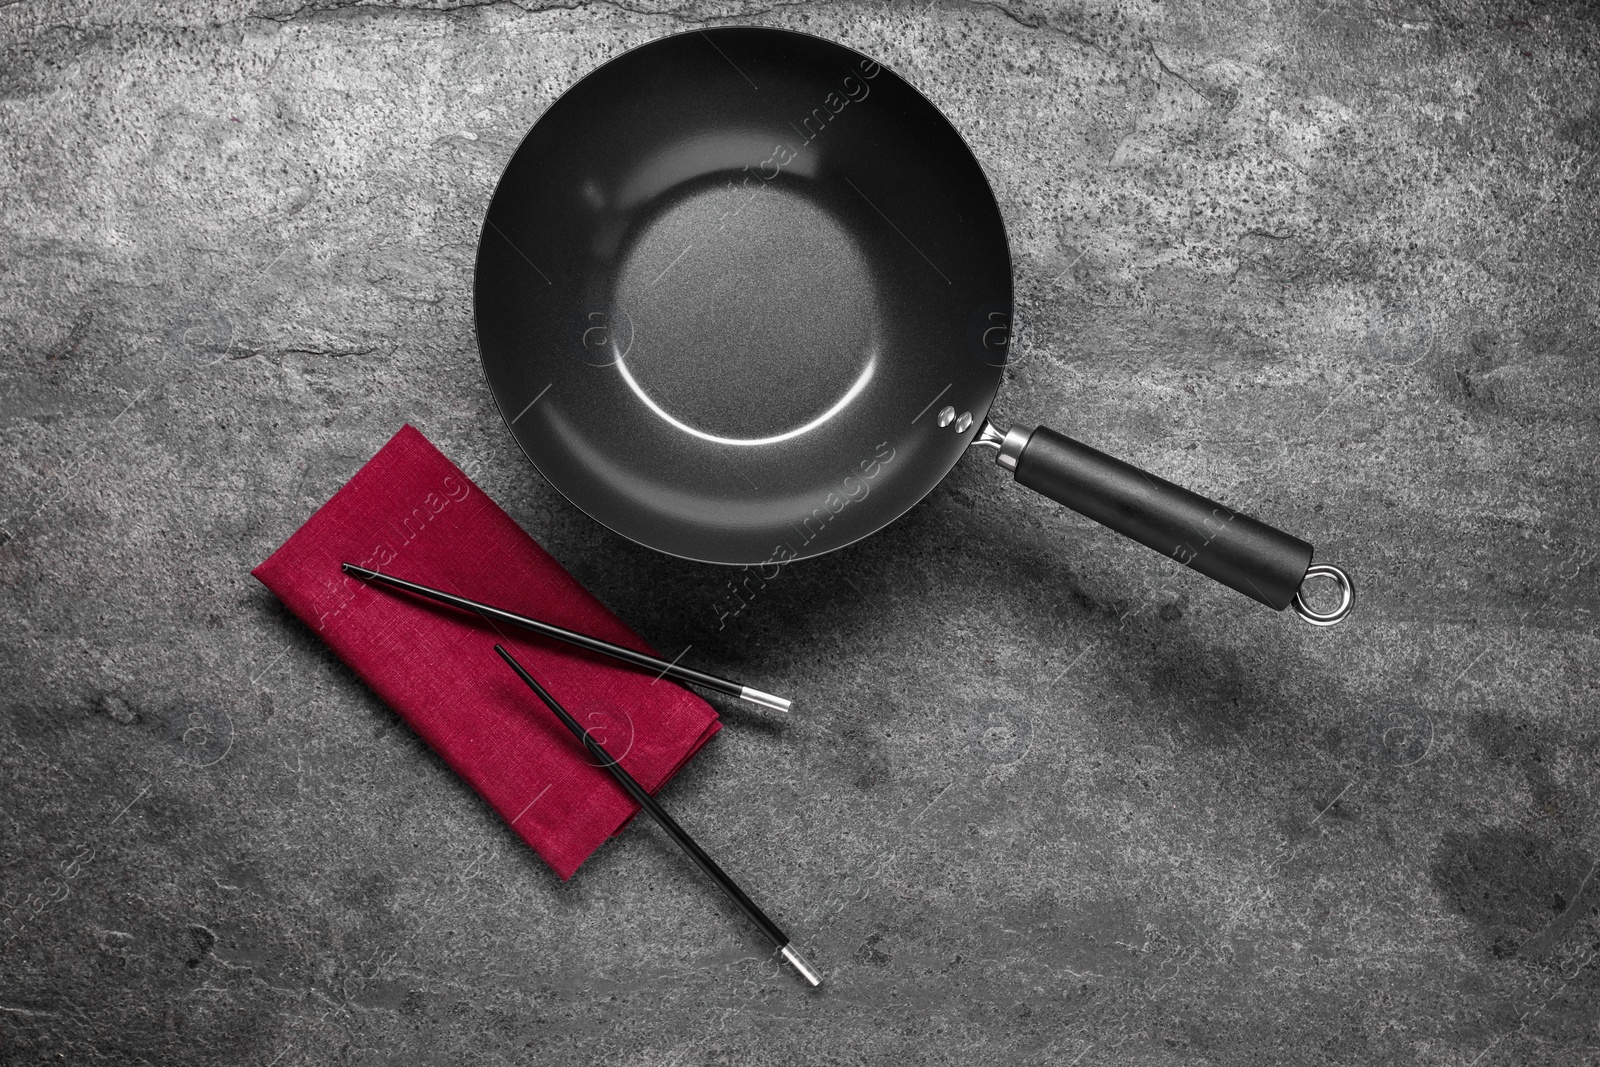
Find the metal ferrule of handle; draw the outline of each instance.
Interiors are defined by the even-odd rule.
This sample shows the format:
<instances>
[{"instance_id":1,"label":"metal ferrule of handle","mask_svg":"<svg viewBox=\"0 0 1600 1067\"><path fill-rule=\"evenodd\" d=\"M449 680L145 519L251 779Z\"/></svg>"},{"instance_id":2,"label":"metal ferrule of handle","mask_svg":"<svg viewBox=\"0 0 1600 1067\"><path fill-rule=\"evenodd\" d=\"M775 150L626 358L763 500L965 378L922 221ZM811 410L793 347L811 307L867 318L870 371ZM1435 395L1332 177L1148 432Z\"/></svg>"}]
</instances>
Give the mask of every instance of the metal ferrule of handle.
<instances>
[{"instance_id":1,"label":"metal ferrule of handle","mask_svg":"<svg viewBox=\"0 0 1600 1067\"><path fill-rule=\"evenodd\" d=\"M1031 431L1018 428L1002 429L987 419L973 443L980 446L993 448L997 451L996 462L1000 467L1013 473L1017 470L1018 461L1031 435Z\"/></svg>"}]
</instances>

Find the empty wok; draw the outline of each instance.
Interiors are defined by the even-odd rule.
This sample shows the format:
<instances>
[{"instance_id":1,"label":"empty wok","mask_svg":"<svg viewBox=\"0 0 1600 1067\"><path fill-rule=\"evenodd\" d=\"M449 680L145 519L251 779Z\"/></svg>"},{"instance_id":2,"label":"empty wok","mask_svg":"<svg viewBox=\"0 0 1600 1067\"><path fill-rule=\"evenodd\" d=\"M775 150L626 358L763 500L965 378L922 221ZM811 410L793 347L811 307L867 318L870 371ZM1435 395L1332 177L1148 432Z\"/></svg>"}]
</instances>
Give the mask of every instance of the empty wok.
<instances>
[{"instance_id":1,"label":"empty wok","mask_svg":"<svg viewBox=\"0 0 1600 1067\"><path fill-rule=\"evenodd\" d=\"M1312 565L1312 545L1046 429L1004 428L987 421L1010 348L1013 281L1005 227L984 173L959 134L926 98L887 68L844 46L797 32L722 27L667 37L630 50L583 78L548 109L522 142L500 180L482 226L474 283L477 336L488 384L516 440L543 476L587 515L638 543L691 560L769 568L838 549L882 529L920 501L973 444L992 449L999 466L1030 487L1276 610L1289 606L1319 626L1344 618L1354 599L1348 579L1335 568ZM1316 612L1298 593L1309 575L1327 575L1339 584L1339 607Z\"/></svg>"}]
</instances>

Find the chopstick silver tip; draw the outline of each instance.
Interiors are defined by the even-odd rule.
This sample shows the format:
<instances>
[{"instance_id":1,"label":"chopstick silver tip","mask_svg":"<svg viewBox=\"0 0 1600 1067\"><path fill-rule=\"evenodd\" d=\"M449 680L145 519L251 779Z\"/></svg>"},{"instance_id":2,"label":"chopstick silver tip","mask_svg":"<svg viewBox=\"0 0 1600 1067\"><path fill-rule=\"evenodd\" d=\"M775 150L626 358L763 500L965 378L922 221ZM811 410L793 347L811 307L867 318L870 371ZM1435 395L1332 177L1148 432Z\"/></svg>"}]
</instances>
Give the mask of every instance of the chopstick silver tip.
<instances>
[{"instance_id":1,"label":"chopstick silver tip","mask_svg":"<svg viewBox=\"0 0 1600 1067\"><path fill-rule=\"evenodd\" d=\"M781 950L783 956L800 974L811 986L816 987L820 986L822 982L821 976L812 966L794 947L792 943L784 946Z\"/></svg>"},{"instance_id":2,"label":"chopstick silver tip","mask_svg":"<svg viewBox=\"0 0 1600 1067\"><path fill-rule=\"evenodd\" d=\"M787 712L791 709L792 701L746 686L741 688L740 697L744 700L774 710Z\"/></svg>"},{"instance_id":3,"label":"chopstick silver tip","mask_svg":"<svg viewBox=\"0 0 1600 1067\"><path fill-rule=\"evenodd\" d=\"M378 573L348 562L341 562L341 569L348 574L363 578L375 577Z\"/></svg>"}]
</instances>

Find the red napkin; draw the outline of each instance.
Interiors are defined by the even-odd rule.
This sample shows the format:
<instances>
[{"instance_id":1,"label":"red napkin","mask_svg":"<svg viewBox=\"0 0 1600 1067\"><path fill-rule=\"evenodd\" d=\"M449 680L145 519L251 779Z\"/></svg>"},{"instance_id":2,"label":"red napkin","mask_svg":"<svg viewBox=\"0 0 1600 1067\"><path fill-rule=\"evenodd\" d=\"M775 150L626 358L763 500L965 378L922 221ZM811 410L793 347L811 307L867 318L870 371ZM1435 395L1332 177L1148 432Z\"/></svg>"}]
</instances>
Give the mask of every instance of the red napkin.
<instances>
[{"instance_id":1,"label":"red napkin","mask_svg":"<svg viewBox=\"0 0 1600 1067\"><path fill-rule=\"evenodd\" d=\"M657 653L589 593L417 430L407 425L253 574L313 630L532 846L563 880L637 811L637 806L492 651L498 640L651 792L656 791L721 727L713 707L671 682L597 656L403 594L377 589L341 573L344 560L465 596L652 654Z\"/></svg>"}]
</instances>

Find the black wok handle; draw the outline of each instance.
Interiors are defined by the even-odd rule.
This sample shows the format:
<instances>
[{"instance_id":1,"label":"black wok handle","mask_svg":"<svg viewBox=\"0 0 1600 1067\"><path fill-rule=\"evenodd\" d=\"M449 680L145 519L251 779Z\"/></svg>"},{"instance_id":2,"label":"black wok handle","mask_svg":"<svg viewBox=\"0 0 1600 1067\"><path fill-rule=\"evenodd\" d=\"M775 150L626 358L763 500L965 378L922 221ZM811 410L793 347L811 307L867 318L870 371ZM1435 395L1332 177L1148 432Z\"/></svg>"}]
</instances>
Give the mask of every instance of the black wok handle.
<instances>
[{"instance_id":1,"label":"black wok handle","mask_svg":"<svg viewBox=\"0 0 1600 1067\"><path fill-rule=\"evenodd\" d=\"M1016 481L1277 611L1294 604L1299 615L1318 625L1330 625L1346 616L1354 598L1348 578L1337 568L1311 565L1313 545L1049 429L1001 431L986 424L976 442L998 448L998 464L1014 473ZM1341 606L1333 612L1316 612L1305 605L1298 593L1309 575L1333 577L1341 586Z\"/></svg>"}]
</instances>

